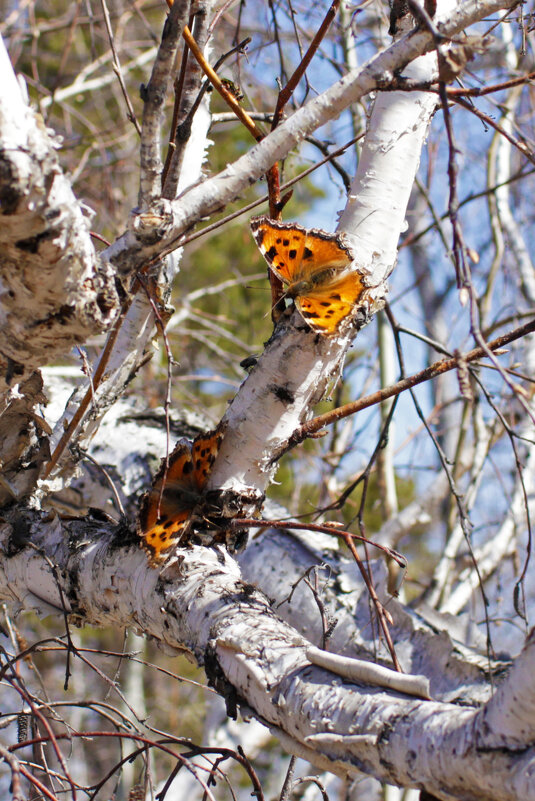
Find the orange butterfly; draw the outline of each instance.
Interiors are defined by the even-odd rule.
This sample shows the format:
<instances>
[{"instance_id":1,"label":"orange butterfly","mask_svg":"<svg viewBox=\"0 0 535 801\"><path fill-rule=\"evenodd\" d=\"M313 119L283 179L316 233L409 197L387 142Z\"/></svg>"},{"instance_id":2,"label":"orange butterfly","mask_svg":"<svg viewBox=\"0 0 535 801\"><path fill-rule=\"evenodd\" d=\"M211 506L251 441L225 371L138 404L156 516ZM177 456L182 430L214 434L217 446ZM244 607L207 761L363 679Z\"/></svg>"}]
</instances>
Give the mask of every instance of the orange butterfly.
<instances>
[{"instance_id":1,"label":"orange butterfly","mask_svg":"<svg viewBox=\"0 0 535 801\"><path fill-rule=\"evenodd\" d=\"M251 229L258 246L275 275L286 285L285 297L292 298L295 304L308 326L317 332L327 335L335 334L342 322L351 316L366 295L366 289L358 272L350 269L355 257L343 233L330 233L317 229L307 229L296 223L283 223L261 216L251 219Z\"/></svg>"},{"instance_id":2,"label":"orange butterfly","mask_svg":"<svg viewBox=\"0 0 535 801\"><path fill-rule=\"evenodd\" d=\"M160 469L154 478L152 488L142 497L138 521L138 532L142 540L143 547L149 552L151 564L155 564L166 556L170 549L182 542L186 542L196 517L202 517L203 504L206 507L206 500L203 494L213 464L217 456L224 434L224 426L220 424L216 430L197 436L194 441L180 440L169 457L169 462L167 470L163 459Z\"/></svg>"}]
</instances>

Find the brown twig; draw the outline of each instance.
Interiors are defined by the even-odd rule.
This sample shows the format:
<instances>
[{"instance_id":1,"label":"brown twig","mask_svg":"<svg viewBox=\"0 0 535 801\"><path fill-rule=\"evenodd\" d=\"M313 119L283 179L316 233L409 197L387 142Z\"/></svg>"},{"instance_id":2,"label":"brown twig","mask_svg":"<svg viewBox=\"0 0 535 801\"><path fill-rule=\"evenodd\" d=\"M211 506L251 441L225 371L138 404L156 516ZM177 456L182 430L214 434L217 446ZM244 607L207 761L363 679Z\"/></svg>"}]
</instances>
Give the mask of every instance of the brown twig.
<instances>
[{"instance_id":1,"label":"brown twig","mask_svg":"<svg viewBox=\"0 0 535 801\"><path fill-rule=\"evenodd\" d=\"M90 385L85 395L61 437L48 462L43 473L42 479L46 479L50 474L82 419L92 400L95 392L103 377L105 369L110 357L122 324L133 300L129 298L124 302L120 313L111 330L101 355L96 369L90 382Z\"/></svg>"},{"instance_id":2,"label":"brown twig","mask_svg":"<svg viewBox=\"0 0 535 801\"><path fill-rule=\"evenodd\" d=\"M192 53L198 62L204 72L214 87L237 116L257 141L259 141L264 138L264 134L256 125L252 119L235 98L227 89L217 74L205 59L203 54L187 26L184 27L183 33L183 37ZM173 3L168 1L170 7Z\"/></svg>"},{"instance_id":3,"label":"brown twig","mask_svg":"<svg viewBox=\"0 0 535 801\"><path fill-rule=\"evenodd\" d=\"M403 555L387 546L375 542L359 534L356 534L339 528L335 525L327 523L322 524L312 523L303 523L292 520L273 520L258 518L235 518L228 523L228 527L232 529L247 528L278 528L284 530L302 530L319 532L342 538L347 537L363 542L380 550L388 556L395 560L400 566L405 568L407 565L407 560Z\"/></svg>"},{"instance_id":4,"label":"brown twig","mask_svg":"<svg viewBox=\"0 0 535 801\"><path fill-rule=\"evenodd\" d=\"M448 146L448 164L447 168L449 192L448 197L448 212L452 228L452 252L456 274L457 286L459 290L466 290L471 282L470 270L466 256L467 252L462 229L458 218L459 206L457 187L458 166L456 156L459 152L456 145L447 96L445 83L441 81L439 85L439 94L441 101Z\"/></svg>"},{"instance_id":5,"label":"brown twig","mask_svg":"<svg viewBox=\"0 0 535 801\"><path fill-rule=\"evenodd\" d=\"M168 183L167 179L173 162L173 157L180 151L179 146L183 149L186 142L190 137L194 117L211 82L207 79L200 88L194 101L184 119L179 123L180 102L183 90L185 65L187 64L187 56L189 49L185 43L179 82L175 92L175 101L173 119L171 125L169 147L162 175L162 193L164 197L174 198L178 181L178 175ZM236 52L244 53L251 39L247 37L218 59L213 68L216 73L225 60ZM177 173L178 169L176 164L172 172ZM232 111L233 120L236 116Z\"/></svg>"},{"instance_id":6,"label":"brown twig","mask_svg":"<svg viewBox=\"0 0 535 801\"><path fill-rule=\"evenodd\" d=\"M22 791L20 779L21 766L17 758L7 750L4 746L0 744L0 758L8 764L11 770L11 795L12 801L24 801L24 795Z\"/></svg>"},{"instance_id":7,"label":"brown twig","mask_svg":"<svg viewBox=\"0 0 535 801\"><path fill-rule=\"evenodd\" d=\"M483 87L463 88L459 88L447 87L447 93L448 97L454 98L467 96L480 97L520 85L535 80L535 72L531 72L527 74L504 82Z\"/></svg>"},{"instance_id":8,"label":"brown twig","mask_svg":"<svg viewBox=\"0 0 535 801\"><path fill-rule=\"evenodd\" d=\"M439 360L421 371L401 380L390 386L314 418L300 427L292 436L285 450L299 443L309 436L335 421L344 418L383 401L417 385L444 373L457 368L458 359L455 357L447 359ZM535 320L533 320L509 333L495 339L486 345L489 351L495 351L535 330ZM486 356L486 350L480 346L463 355L464 361L471 362ZM279 459L283 452L276 454L273 459Z\"/></svg>"},{"instance_id":9,"label":"brown twig","mask_svg":"<svg viewBox=\"0 0 535 801\"><path fill-rule=\"evenodd\" d=\"M106 0L100 0L103 13L104 20L113 57L113 69L119 81L120 87L126 103L128 111L128 118L134 125L139 136L141 136L141 128L138 121L124 81L118 54L115 46L115 42L109 12L107 5Z\"/></svg>"},{"instance_id":10,"label":"brown twig","mask_svg":"<svg viewBox=\"0 0 535 801\"><path fill-rule=\"evenodd\" d=\"M279 93L271 127L272 131L277 127L282 117L284 107L289 100L311 61L337 12L341 0L334 0L322 23L300 63L284 87ZM280 182L278 164L274 164L267 174L269 201L269 210L271 218L280 220L283 203L281 197ZM282 282L272 271L268 271L272 294L271 303L273 321L276 322L283 310L279 307L284 296ZM275 29L279 46L280 51L277 29Z\"/></svg>"},{"instance_id":11,"label":"brown twig","mask_svg":"<svg viewBox=\"0 0 535 801\"><path fill-rule=\"evenodd\" d=\"M355 560L373 603L378 616L379 622L389 650L395 670L402 672L395 650L388 626L388 620L384 608L379 599L370 576L358 554L353 539L353 535L348 536L345 531L341 536Z\"/></svg>"},{"instance_id":12,"label":"brown twig","mask_svg":"<svg viewBox=\"0 0 535 801\"><path fill-rule=\"evenodd\" d=\"M226 87L215 71L206 60L201 50L198 46L187 25L183 32L183 37L196 60L207 77L223 99L258 142L264 138L264 134L234 96ZM281 209L280 184L278 165L274 164L266 174L269 193L270 217L279 217ZM272 271L270 271L270 279L272 290L272 313L275 323L277 315L276 309L282 294L282 286ZM170 8L174 0L166 0Z\"/></svg>"},{"instance_id":13,"label":"brown twig","mask_svg":"<svg viewBox=\"0 0 535 801\"><path fill-rule=\"evenodd\" d=\"M298 84L305 72L336 15L340 4L340 0L333 0L333 1L322 22L300 63L284 87L279 93L272 124L272 130L275 129L281 120L284 107L288 102Z\"/></svg>"}]
</instances>

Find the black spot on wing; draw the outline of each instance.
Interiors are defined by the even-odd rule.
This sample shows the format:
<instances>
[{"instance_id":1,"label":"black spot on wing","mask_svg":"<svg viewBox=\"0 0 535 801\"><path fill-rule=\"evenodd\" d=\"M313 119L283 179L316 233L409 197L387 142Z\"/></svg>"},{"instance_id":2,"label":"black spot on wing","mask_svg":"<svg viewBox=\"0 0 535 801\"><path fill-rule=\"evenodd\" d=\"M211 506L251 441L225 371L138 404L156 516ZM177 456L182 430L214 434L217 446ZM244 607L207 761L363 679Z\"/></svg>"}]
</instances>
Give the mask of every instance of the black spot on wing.
<instances>
[{"instance_id":1,"label":"black spot on wing","mask_svg":"<svg viewBox=\"0 0 535 801\"><path fill-rule=\"evenodd\" d=\"M270 262L272 261L277 254L277 249L273 244L264 254L266 259Z\"/></svg>"},{"instance_id":2,"label":"black spot on wing","mask_svg":"<svg viewBox=\"0 0 535 801\"><path fill-rule=\"evenodd\" d=\"M303 259L309 260L309 259L313 258L313 251L311 250L307 247L305 247L304 250L303 255Z\"/></svg>"},{"instance_id":3,"label":"black spot on wing","mask_svg":"<svg viewBox=\"0 0 535 801\"><path fill-rule=\"evenodd\" d=\"M259 225L255 220L251 224L251 229L254 237L259 246L261 245L265 237L265 229Z\"/></svg>"},{"instance_id":4,"label":"black spot on wing","mask_svg":"<svg viewBox=\"0 0 535 801\"><path fill-rule=\"evenodd\" d=\"M297 252L295 249L291 249L288 253L288 257L293 260L294 259L296 258Z\"/></svg>"}]
</instances>

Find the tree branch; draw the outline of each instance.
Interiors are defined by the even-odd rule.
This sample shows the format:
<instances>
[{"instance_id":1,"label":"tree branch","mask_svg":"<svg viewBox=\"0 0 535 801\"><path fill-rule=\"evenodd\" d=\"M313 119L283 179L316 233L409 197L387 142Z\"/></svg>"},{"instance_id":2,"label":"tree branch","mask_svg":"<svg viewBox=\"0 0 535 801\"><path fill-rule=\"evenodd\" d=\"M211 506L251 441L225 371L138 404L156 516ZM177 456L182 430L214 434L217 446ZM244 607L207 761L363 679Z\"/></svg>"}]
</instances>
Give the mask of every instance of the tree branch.
<instances>
[{"instance_id":1,"label":"tree branch","mask_svg":"<svg viewBox=\"0 0 535 801\"><path fill-rule=\"evenodd\" d=\"M308 641L274 615L265 596L241 580L237 564L222 550L197 546L184 550L159 573L148 568L143 550L120 545L125 533L113 533L97 520L64 524L37 513L7 514L0 530L3 557L0 578L0 597L30 609L62 609L56 581L60 581L63 597L69 599L69 616L93 625L136 626L178 651L186 647L205 668L210 680L224 697L231 712L243 703L261 721L284 734L285 745L291 750L306 750L310 760L337 772L351 774L360 770L399 786L419 786L441 799L485 798L492 801L534 800L529 768L535 758L530 726L521 753L501 744L498 750L483 749L477 735L484 710L435 701L425 701L348 682L310 664L307 657ZM526 668L532 655L526 651L514 674L516 694L526 691L532 675ZM57 565L54 578L49 567L50 559ZM489 703L489 719L495 709Z\"/></svg>"}]
</instances>

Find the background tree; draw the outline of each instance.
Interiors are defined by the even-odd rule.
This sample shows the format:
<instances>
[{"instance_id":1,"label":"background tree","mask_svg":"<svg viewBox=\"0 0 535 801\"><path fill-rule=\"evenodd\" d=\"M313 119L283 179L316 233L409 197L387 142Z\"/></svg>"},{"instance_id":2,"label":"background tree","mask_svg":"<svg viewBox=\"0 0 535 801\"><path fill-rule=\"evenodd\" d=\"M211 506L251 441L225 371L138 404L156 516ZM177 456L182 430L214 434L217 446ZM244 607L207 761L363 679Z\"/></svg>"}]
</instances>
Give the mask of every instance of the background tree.
<instances>
[{"instance_id":1,"label":"background tree","mask_svg":"<svg viewBox=\"0 0 535 801\"><path fill-rule=\"evenodd\" d=\"M529 507L533 500L533 239L532 42L531 9L506 1L347 5L177 3L167 12L160 3L97 3L4 4L2 30L11 58L2 50L0 108L2 333L0 351L1 536L3 784L5 797L172 798L250 794L353 793L361 799L422 797L533 799L533 704ZM248 218L255 213L346 233L367 288L360 312L331 337L312 332L297 311L272 308L278 323L271 337L270 308L280 295L249 233ZM198 522L193 540L156 568L147 561L135 525L141 495L175 441L213 428L224 418L224 439L206 489L224 535ZM324 772L308 789L307 763ZM349 538L345 531L367 538L384 550Z\"/></svg>"}]
</instances>

